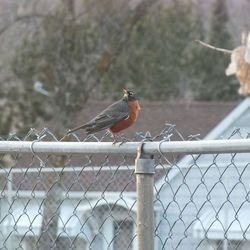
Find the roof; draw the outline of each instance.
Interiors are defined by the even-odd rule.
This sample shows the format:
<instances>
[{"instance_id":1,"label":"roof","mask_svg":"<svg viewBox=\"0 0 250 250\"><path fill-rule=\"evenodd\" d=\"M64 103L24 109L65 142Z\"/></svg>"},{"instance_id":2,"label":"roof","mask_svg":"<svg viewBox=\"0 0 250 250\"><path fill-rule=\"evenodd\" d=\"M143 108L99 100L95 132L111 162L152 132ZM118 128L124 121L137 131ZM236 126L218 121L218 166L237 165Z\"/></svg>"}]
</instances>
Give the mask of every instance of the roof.
<instances>
[{"instance_id":1,"label":"roof","mask_svg":"<svg viewBox=\"0 0 250 250\"><path fill-rule=\"evenodd\" d=\"M235 123L235 121L239 120L241 116L245 114L245 113L250 107L250 97L248 97L237 106L234 106L234 109L228 114L217 124L213 128L204 138L205 139L213 140L216 139L220 138L221 135L231 126ZM191 155L186 155L177 163L180 168L184 167L184 168L191 163L194 159ZM180 171L176 169L172 169L168 175L168 179L170 183L180 172ZM165 181L161 178L156 184L157 188L161 187L164 182Z\"/></svg>"}]
</instances>

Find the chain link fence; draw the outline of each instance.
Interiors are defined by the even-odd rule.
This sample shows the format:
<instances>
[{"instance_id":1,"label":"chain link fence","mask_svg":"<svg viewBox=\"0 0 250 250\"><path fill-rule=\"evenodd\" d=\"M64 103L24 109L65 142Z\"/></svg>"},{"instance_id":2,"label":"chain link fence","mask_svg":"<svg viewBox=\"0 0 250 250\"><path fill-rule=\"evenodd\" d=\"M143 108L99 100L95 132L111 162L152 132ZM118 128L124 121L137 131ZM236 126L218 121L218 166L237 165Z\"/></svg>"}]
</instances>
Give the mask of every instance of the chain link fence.
<instances>
[{"instance_id":1,"label":"chain link fence","mask_svg":"<svg viewBox=\"0 0 250 250\"><path fill-rule=\"evenodd\" d=\"M107 141L108 137L87 136L82 143L75 134L71 136L71 142L58 142L52 132L46 129L41 132L31 130L27 136L20 139L14 134L0 141L1 162L0 177L1 194L0 207L0 250L56 249L61 250L75 249L112 250L125 249L224 249L249 249L250 206L249 195L250 191L249 176L249 134L239 130L234 130L228 139L213 141L199 140L197 134L184 139L172 124L167 126L158 136L151 138L149 133L137 133L134 141L114 145ZM138 161L135 167L135 157ZM141 149L137 155L137 148ZM144 159L138 164L140 158ZM143 218L147 214L151 216Z\"/></svg>"}]
</instances>

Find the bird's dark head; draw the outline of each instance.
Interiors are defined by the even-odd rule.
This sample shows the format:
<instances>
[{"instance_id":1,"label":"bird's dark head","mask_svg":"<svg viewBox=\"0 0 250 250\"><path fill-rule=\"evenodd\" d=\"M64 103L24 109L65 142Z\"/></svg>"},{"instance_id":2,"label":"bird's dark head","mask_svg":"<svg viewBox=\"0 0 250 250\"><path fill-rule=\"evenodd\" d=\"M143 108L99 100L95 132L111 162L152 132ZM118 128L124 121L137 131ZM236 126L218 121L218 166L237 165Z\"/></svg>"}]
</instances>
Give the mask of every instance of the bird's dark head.
<instances>
[{"instance_id":1,"label":"bird's dark head","mask_svg":"<svg viewBox=\"0 0 250 250\"><path fill-rule=\"evenodd\" d=\"M125 99L126 97L128 101L132 101L137 100L137 98L133 91L127 90L128 89L123 89L123 96Z\"/></svg>"}]
</instances>

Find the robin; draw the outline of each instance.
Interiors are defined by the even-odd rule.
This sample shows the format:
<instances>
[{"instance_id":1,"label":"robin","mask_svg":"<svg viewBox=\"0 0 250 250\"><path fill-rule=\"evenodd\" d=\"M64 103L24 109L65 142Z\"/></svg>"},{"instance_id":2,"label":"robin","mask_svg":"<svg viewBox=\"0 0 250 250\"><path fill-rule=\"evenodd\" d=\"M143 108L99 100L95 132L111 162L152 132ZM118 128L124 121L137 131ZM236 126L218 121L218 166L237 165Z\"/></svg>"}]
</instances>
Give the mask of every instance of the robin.
<instances>
[{"instance_id":1,"label":"robin","mask_svg":"<svg viewBox=\"0 0 250 250\"><path fill-rule=\"evenodd\" d=\"M91 134L107 129L111 132L113 136L115 141L117 137L116 134L134 124L139 114L140 108L138 101L136 97L133 92L125 89L123 89L123 98L120 100L112 104L105 109L99 114L87 123L75 128L69 130L68 134L76 131L80 129L85 129L87 134Z\"/></svg>"}]
</instances>

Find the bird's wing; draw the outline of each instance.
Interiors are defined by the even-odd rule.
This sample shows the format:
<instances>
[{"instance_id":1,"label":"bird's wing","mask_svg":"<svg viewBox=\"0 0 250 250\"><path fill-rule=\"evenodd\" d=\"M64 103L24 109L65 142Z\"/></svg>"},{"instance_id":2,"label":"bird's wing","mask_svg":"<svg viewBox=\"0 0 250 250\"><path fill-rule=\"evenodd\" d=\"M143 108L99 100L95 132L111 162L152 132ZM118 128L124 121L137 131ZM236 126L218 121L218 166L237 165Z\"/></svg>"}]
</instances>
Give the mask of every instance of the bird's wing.
<instances>
[{"instance_id":1,"label":"bird's wing","mask_svg":"<svg viewBox=\"0 0 250 250\"><path fill-rule=\"evenodd\" d=\"M107 108L94 118L88 123L86 129L88 133L93 133L110 127L122 120L127 118L129 115L129 107L127 102L122 100L121 100L107 107Z\"/></svg>"},{"instance_id":2,"label":"bird's wing","mask_svg":"<svg viewBox=\"0 0 250 250\"><path fill-rule=\"evenodd\" d=\"M122 99L122 100L116 102L109 106L98 115L91 120L87 123L75 128L71 129L68 133L71 133L76 131L80 129L86 129L86 130L88 134L93 133L109 128L118 122L122 120L127 118L129 115L129 107L127 101Z\"/></svg>"}]
</instances>

